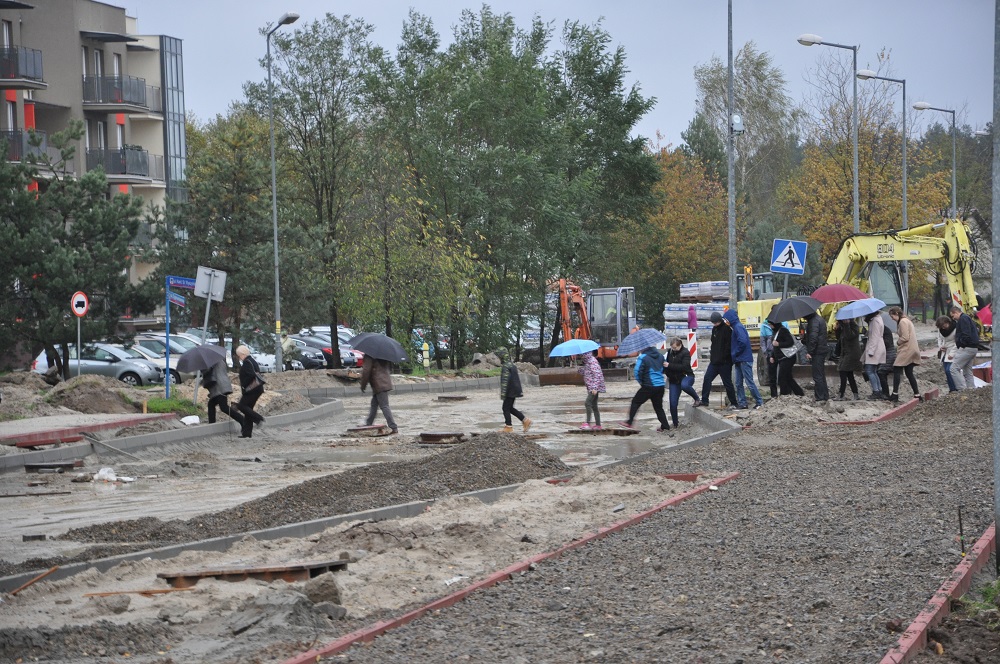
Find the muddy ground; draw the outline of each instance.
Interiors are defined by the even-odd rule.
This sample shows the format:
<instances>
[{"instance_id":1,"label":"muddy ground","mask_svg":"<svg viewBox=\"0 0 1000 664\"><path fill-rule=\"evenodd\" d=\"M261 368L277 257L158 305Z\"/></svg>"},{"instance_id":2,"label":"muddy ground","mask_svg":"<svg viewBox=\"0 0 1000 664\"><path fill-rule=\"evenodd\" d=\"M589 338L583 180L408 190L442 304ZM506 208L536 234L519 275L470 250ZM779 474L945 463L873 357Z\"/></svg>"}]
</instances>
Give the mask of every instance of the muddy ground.
<instances>
[{"instance_id":1,"label":"muddy ground","mask_svg":"<svg viewBox=\"0 0 1000 664\"><path fill-rule=\"evenodd\" d=\"M140 462L112 457L88 459L90 469L106 465L141 479L132 485L72 485L76 512L95 510L88 526L38 516L54 505L34 499L7 499L12 525L20 510L34 513L34 533L46 522L48 540L30 546L60 551L56 557L4 555L0 573L47 568L52 564L430 497L445 497L469 489L526 481L523 487L491 507L463 498L444 498L420 518L382 523L351 522L306 539L244 540L223 554L189 552L174 560L124 563L105 573L91 572L51 583L43 581L0 604L0 661L125 662L271 662L436 597L534 553L553 549L580 534L655 505L690 486L662 479L663 461L604 471L571 464L577 458L597 459L590 437L565 433L580 420L582 387L529 388L518 404L556 444L495 432L501 422L496 394L472 391L468 402L440 404L427 395L399 395L392 400L404 435L396 439L361 439L342 435L367 412L367 399L348 399L348 412L334 421L278 430L263 428L249 443L219 436L198 446L167 449ZM867 418L889 409L887 403L833 402L820 407L807 398L782 397L759 411L717 414L748 426L739 436L704 450L668 451L695 429L686 422L670 439L658 437L648 404L640 412L641 435L625 439L642 449L657 447L673 471L744 472L743 491L770 465L804 479L820 456L849 478L854 457L871 446L855 476L917 441L938 445L946 432L962 441L942 446L942 466L957 475L939 486L934 478L918 479L920 464L908 471L913 480L892 489L898 470L885 472L885 486L875 490L889 519L878 539L902 537L907 513L890 510L897 497L950 494L963 471L948 464L973 439L990 433L987 389L920 406L913 414L876 429L819 423ZM168 588L155 574L180 568L338 558L349 557L348 570L305 583L200 581L194 590L146 597L131 591ZM626 652L607 646L563 649L563 656L544 655L545 647L524 624L515 650L496 644L489 657L519 661L703 661L736 661L718 652L657 651L641 638ZM851 633L849 648L837 643L836 629L827 649L820 638L796 654L790 634L785 647L764 647L762 652L788 661L869 662L855 641L871 640L874 652L884 652L893 639L883 626L881 635ZM272 376L260 409L264 414L295 409L298 397L287 386L320 386L334 380L322 371ZM474 646L445 655L442 650L407 650L409 659L394 659L391 638L365 656L352 650L347 661L484 661ZM794 504L802 491L781 496L785 507L752 517L761 524L789 519L780 529L789 550L796 550L796 537L820 526L799 524L811 508ZM434 425L481 434L462 445L442 450L418 447L414 435ZM602 404L606 420L619 420L634 387L630 384L611 384ZM979 491L967 509L967 534L988 522L991 496ZM941 583L927 570L919 576L911 570L898 581L925 598ZM743 565L753 577L754 561L766 567L769 534L749 542ZM926 538L904 555L923 559L927 547L944 577L954 564ZM919 609L919 600L898 601L895 589L884 597L886 613L913 617ZM23 389L43 401L28 412L64 412L65 401L41 396L43 389L29 382ZM685 627L705 635L723 629L693 606ZM431 628L436 641L461 642L467 626L449 629L446 622ZM941 382L938 363L929 361L918 373L922 391ZM614 558L606 571L592 559L586 569L620 587ZM806 576L800 593L839 604L831 589L809 590ZM486 607L484 615L509 615L522 599ZM661 558L653 577L671 577L671 558ZM768 575L763 569L743 587L750 596ZM741 497L740 506L769 503L773 486L757 499ZM554 475L572 475L571 483L553 486L539 480ZM989 447L982 440L969 450L987 464ZM365 465L326 455L361 452ZM722 515L698 526L707 538ZM471 621L478 613L471 602L461 617ZM4 407L18 387L4 384ZM882 563L870 563L874 589ZM945 652L958 653L960 639L953 637ZM944 424L955 412L964 413L963 422ZM119 385L95 386L88 389L116 391ZM53 480L60 489L70 485L67 477ZM73 403L98 404L104 395ZM985 653L996 632L985 632ZM728 484L713 494L724 501ZM933 522L951 521L951 515L939 514ZM841 522L852 511L837 510ZM183 496L170 504L171 491Z\"/></svg>"}]
</instances>

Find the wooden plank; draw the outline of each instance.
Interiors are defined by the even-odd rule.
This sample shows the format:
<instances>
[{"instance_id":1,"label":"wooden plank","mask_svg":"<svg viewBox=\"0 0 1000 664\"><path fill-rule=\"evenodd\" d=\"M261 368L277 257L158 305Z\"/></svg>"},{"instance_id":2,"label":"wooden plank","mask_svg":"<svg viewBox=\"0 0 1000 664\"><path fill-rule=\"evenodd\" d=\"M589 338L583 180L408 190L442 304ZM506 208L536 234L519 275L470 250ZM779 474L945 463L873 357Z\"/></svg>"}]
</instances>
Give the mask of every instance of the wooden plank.
<instances>
[{"instance_id":1,"label":"wooden plank","mask_svg":"<svg viewBox=\"0 0 1000 664\"><path fill-rule=\"evenodd\" d=\"M113 591L105 592L87 593L82 596L86 597L105 597L123 594L139 594L147 597L155 595L194 590L194 588L188 587L182 588L153 589L135 590Z\"/></svg>"},{"instance_id":2,"label":"wooden plank","mask_svg":"<svg viewBox=\"0 0 1000 664\"><path fill-rule=\"evenodd\" d=\"M201 578L212 578L234 582L244 581L248 579L271 581L278 579L288 582L304 581L327 572L336 571L346 568L349 560L339 559L338 560L303 563L295 563L281 566L265 567L245 567L235 566L166 573L158 573L157 577L165 580L174 588L192 588Z\"/></svg>"},{"instance_id":3,"label":"wooden plank","mask_svg":"<svg viewBox=\"0 0 1000 664\"><path fill-rule=\"evenodd\" d=\"M17 595L20 591L25 589L30 586L58 570L60 566L54 566L47 571L37 576L30 580L26 583L14 590L9 594L13 595Z\"/></svg>"},{"instance_id":4,"label":"wooden plank","mask_svg":"<svg viewBox=\"0 0 1000 664\"><path fill-rule=\"evenodd\" d=\"M68 491L55 491L51 492L33 492L14 494L0 494L0 498L34 497L39 496L66 495L73 492Z\"/></svg>"}]
</instances>

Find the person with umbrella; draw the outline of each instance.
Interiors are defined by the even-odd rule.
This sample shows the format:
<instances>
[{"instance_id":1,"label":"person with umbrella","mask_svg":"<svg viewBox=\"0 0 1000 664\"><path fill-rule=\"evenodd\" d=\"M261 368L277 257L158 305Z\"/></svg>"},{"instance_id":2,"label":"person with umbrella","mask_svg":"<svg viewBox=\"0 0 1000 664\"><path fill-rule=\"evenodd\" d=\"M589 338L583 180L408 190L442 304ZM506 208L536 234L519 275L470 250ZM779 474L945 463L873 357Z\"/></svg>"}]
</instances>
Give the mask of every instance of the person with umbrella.
<instances>
[{"instance_id":1,"label":"person with umbrella","mask_svg":"<svg viewBox=\"0 0 1000 664\"><path fill-rule=\"evenodd\" d=\"M804 343L806 350L806 358L811 362L815 400L820 403L829 400L829 395L824 366L829 351L828 346L828 327L825 319L814 311L805 316L806 323L806 331Z\"/></svg>"},{"instance_id":2,"label":"person with umbrella","mask_svg":"<svg viewBox=\"0 0 1000 664\"><path fill-rule=\"evenodd\" d=\"M866 315L864 319L868 325L868 332L864 355L864 372L871 386L872 394L867 398L871 400L879 400L883 398L883 392L877 368L886 361L886 347L884 339L885 327L879 310Z\"/></svg>"},{"instance_id":3,"label":"person with umbrella","mask_svg":"<svg viewBox=\"0 0 1000 664\"><path fill-rule=\"evenodd\" d=\"M515 400L523 395L519 374L517 367L510 359L508 351L502 347L494 352L501 361L500 394L502 401L502 409L505 425L502 431L508 433L513 431L512 424L512 416L517 417L522 423L523 432L527 433L533 422L514 406Z\"/></svg>"},{"instance_id":4,"label":"person with umbrella","mask_svg":"<svg viewBox=\"0 0 1000 664\"><path fill-rule=\"evenodd\" d=\"M709 400L713 382L716 377L721 377L726 393L731 405L735 405L738 403L733 383L732 374L733 365L731 352L732 340L732 331L729 326L723 324L722 314L716 311L711 314L710 319L713 326L711 335L710 360L703 380L702 393L700 405L705 407L709 406Z\"/></svg>"},{"instance_id":5,"label":"person with umbrella","mask_svg":"<svg viewBox=\"0 0 1000 664\"><path fill-rule=\"evenodd\" d=\"M577 371L582 374L587 393L585 402L586 422L579 427L584 430L602 430L600 411L598 405L599 394L606 391L606 385L603 372L595 355L596 351L581 353L582 366ZM593 415L594 425L589 424Z\"/></svg>"},{"instance_id":6,"label":"person with umbrella","mask_svg":"<svg viewBox=\"0 0 1000 664\"><path fill-rule=\"evenodd\" d=\"M784 322L781 323L768 319L769 325L775 330L774 339L772 343L773 351L770 361L776 365L776 378L779 389L779 394L783 396L791 394L798 396L804 396L804 391L794 378L793 373L794 366L797 362L798 350L801 347Z\"/></svg>"},{"instance_id":7,"label":"person with umbrella","mask_svg":"<svg viewBox=\"0 0 1000 664\"><path fill-rule=\"evenodd\" d=\"M225 361L221 359L203 375L202 384L208 391L209 398L207 406L209 424L216 423L216 409L220 410L240 425L242 431L244 427L244 418L235 407L230 408L229 396L234 390L228 374L228 368Z\"/></svg>"},{"instance_id":8,"label":"person with umbrella","mask_svg":"<svg viewBox=\"0 0 1000 664\"><path fill-rule=\"evenodd\" d=\"M849 384L855 401L860 398L858 387L854 374L855 371L862 369L862 349L860 343L860 328L854 318L846 320L838 319L835 325L835 333L839 350L838 355L838 370L840 378L839 395L839 400L844 401L847 387Z\"/></svg>"},{"instance_id":9,"label":"person with umbrella","mask_svg":"<svg viewBox=\"0 0 1000 664\"><path fill-rule=\"evenodd\" d=\"M389 393L394 388L390 371L390 362L384 359L378 358L369 354L365 356L360 383L360 389L364 393L370 384L373 392L370 404L370 409L365 421L365 426L372 426L378 411L380 408L390 430L390 435L398 434L398 428L389 405Z\"/></svg>"},{"instance_id":10,"label":"person with umbrella","mask_svg":"<svg viewBox=\"0 0 1000 664\"><path fill-rule=\"evenodd\" d=\"M241 426L241 433L240 438L251 438L254 425L264 425L264 418L254 410L254 406L264 391L264 384L260 376L260 368L258 363L250 354L249 348L245 345L240 345L235 352L240 364L239 377L242 391L242 395L236 407L243 416L244 420Z\"/></svg>"},{"instance_id":11,"label":"person with umbrella","mask_svg":"<svg viewBox=\"0 0 1000 664\"><path fill-rule=\"evenodd\" d=\"M628 429L636 429L633 425L634 419L641 405L647 400L651 401L660 425L657 432L665 432L670 431L670 426L663 408L663 399L666 387L664 376L665 359L655 347L650 346L641 351L637 359L634 370L634 376L640 386L631 402L627 420L619 424Z\"/></svg>"}]
</instances>

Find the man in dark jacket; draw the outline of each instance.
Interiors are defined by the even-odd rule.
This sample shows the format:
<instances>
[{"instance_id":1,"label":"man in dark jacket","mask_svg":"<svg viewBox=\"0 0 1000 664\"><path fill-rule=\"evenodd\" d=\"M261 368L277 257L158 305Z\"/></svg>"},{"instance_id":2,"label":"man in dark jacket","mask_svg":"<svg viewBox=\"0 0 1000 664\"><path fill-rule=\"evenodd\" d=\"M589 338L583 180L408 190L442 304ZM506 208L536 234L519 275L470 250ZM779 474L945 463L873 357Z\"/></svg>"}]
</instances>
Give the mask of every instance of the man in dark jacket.
<instances>
[{"instance_id":1,"label":"man in dark jacket","mask_svg":"<svg viewBox=\"0 0 1000 664\"><path fill-rule=\"evenodd\" d=\"M360 383L361 392L365 392L368 385L371 385L373 393L370 404L370 410L365 422L366 427L373 425L378 410L381 409L392 434L398 434L398 428L392 414L389 404L389 392L393 390L393 385L390 372L390 365L388 361L374 358L369 355L364 358L363 368Z\"/></svg>"},{"instance_id":2,"label":"man in dark jacket","mask_svg":"<svg viewBox=\"0 0 1000 664\"><path fill-rule=\"evenodd\" d=\"M979 336L975 321L958 306L952 306L949 312L950 317L956 322L955 337L956 350L951 368L952 376L957 390L970 389L975 387L972 365L978 352Z\"/></svg>"},{"instance_id":3,"label":"man in dark jacket","mask_svg":"<svg viewBox=\"0 0 1000 664\"><path fill-rule=\"evenodd\" d=\"M805 317L807 324L804 342L807 354L807 359L811 362L815 399L819 402L826 402L829 398L828 387L825 374L825 364L828 353L828 332L827 324L824 318L813 312Z\"/></svg>"},{"instance_id":4,"label":"man in dark jacket","mask_svg":"<svg viewBox=\"0 0 1000 664\"><path fill-rule=\"evenodd\" d=\"M631 402L627 420L620 423L625 428L634 429L633 422L640 406L647 400L651 401L660 425L657 432L665 432L670 430L670 425L663 408L663 399L666 387L666 382L664 376L664 358L656 348L650 347L642 351L637 359L634 370L634 376L640 386Z\"/></svg>"},{"instance_id":5,"label":"man in dark jacket","mask_svg":"<svg viewBox=\"0 0 1000 664\"><path fill-rule=\"evenodd\" d=\"M513 432L512 416L521 420L523 433L527 433L532 424L532 420L515 407L515 400L523 396L523 393L517 366L510 358L509 353L505 348L496 349L495 354L501 362L500 391L500 396L503 401L502 408L505 424L501 432Z\"/></svg>"},{"instance_id":6,"label":"man in dark jacket","mask_svg":"<svg viewBox=\"0 0 1000 664\"><path fill-rule=\"evenodd\" d=\"M728 309L723 315L725 323L730 327L732 336L731 347L731 354L735 370L735 392L737 399L736 407L740 409L746 409L748 405L744 388L744 382L755 400L754 410L762 407L763 403L762 397L753 377L753 352L748 332L739 319L735 311Z\"/></svg>"},{"instance_id":7,"label":"man in dark jacket","mask_svg":"<svg viewBox=\"0 0 1000 664\"><path fill-rule=\"evenodd\" d=\"M721 377L730 404L735 406L738 402L732 379L732 329L723 323L722 315L718 312L712 312L710 319L713 326L711 337L710 354L710 361L704 377L700 406L708 406L713 382L716 377Z\"/></svg>"}]
</instances>

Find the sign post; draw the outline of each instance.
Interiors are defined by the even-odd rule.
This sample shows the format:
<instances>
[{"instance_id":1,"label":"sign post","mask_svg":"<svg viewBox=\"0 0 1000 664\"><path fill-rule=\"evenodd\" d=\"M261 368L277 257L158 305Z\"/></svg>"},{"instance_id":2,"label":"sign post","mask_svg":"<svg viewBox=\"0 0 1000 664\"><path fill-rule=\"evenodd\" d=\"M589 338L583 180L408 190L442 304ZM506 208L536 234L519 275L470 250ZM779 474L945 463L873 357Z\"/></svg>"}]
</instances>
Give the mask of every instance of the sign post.
<instances>
[{"instance_id":1,"label":"sign post","mask_svg":"<svg viewBox=\"0 0 1000 664\"><path fill-rule=\"evenodd\" d=\"M81 376L81 357L82 353L81 340L81 320L86 315L89 310L89 300L86 294L82 291L78 291L71 297L71 310L77 317L77 342L76 346L77 354L77 376Z\"/></svg>"},{"instance_id":2,"label":"sign post","mask_svg":"<svg viewBox=\"0 0 1000 664\"><path fill-rule=\"evenodd\" d=\"M223 271L199 265L197 276L193 286L194 296L206 298L206 308L202 333L202 344L207 341L207 327L209 323L210 306L212 301L222 302L226 283L227 273ZM197 394L201 379L201 372L199 371L195 379L193 397L193 403L197 404Z\"/></svg>"},{"instance_id":3,"label":"sign post","mask_svg":"<svg viewBox=\"0 0 1000 664\"><path fill-rule=\"evenodd\" d=\"M172 288L193 290L196 280L188 278L168 275L165 280L166 301L165 302L165 331L166 335L165 354L165 397L169 400L171 391L170 370L170 303L180 306L186 306L186 299L170 290Z\"/></svg>"},{"instance_id":4,"label":"sign post","mask_svg":"<svg viewBox=\"0 0 1000 664\"><path fill-rule=\"evenodd\" d=\"M785 274L782 300L788 296L788 274L804 275L808 244L807 242L782 239L775 239L773 243L772 256L770 268L772 272Z\"/></svg>"}]
</instances>

